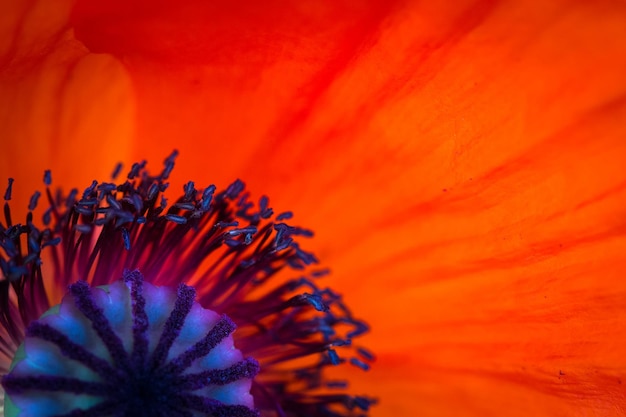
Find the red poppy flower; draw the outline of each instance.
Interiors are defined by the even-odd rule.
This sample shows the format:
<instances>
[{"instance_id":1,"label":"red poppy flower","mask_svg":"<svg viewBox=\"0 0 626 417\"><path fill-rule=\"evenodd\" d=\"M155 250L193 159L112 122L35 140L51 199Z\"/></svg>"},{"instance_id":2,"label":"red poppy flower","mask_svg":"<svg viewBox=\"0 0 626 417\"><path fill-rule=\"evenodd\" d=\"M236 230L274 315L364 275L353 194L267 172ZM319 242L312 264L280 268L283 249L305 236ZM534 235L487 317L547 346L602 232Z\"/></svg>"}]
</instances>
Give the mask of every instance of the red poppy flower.
<instances>
[{"instance_id":1,"label":"red poppy flower","mask_svg":"<svg viewBox=\"0 0 626 417\"><path fill-rule=\"evenodd\" d=\"M110 2L102 6L80 1L66 6L18 2L7 7L2 66L3 136L2 177L16 177L15 201L25 201L40 180L40 167L54 170L55 183L70 187L95 178L105 178L116 161L157 160L172 148L180 149L179 173L172 179L176 190L189 178L225 186L234 178L244 178L254 195L269 194L275 207L290 208L315 231L314 252L333 268L333 283L373 328L368 344L379 356L376 368L352 382L354 392L368 392L381 399L372 415L621 415L626 407L623 386L625 363L620 350L624 325L625 217L626 190L623 161L626 155L624 119L626 10L621 3L564 1L539 6L534 2L469 2L450 4L320 2L212 4L192 0L174 8L166 2Z\"/></svg>"}]
</instances>

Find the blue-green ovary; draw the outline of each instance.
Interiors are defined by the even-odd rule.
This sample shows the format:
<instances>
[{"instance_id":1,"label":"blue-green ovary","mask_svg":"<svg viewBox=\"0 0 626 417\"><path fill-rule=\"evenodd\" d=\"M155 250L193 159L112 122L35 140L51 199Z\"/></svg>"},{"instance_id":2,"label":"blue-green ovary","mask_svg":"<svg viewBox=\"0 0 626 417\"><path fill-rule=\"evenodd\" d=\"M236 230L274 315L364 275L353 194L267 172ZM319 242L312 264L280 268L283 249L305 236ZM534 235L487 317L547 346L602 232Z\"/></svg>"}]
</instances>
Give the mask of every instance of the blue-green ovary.
<instances>
[{"instance_id":1,"label":"blue-green ovary","mask_svg":"<svg viewBox=\"0 0 626 417\"><path fill-rule=\"evenodd\" d=\"M155 286L146 282L138 271L125 273L124 278L106 286L91 288L84 282L74 283L60 304L52 308L29 326L26 338L16 354L9 374L3 378L6 417L26 415L39 417L128 415L139 416L200 416L224 413L235 416L255 416L253 400L249 392L252 379L258 371L258 363L253 359L244 357L234 346L232 336L235 326L227 317L203 308L196 301L194 288L182 285L177 289Z\"/></svg>"}]
</instances>

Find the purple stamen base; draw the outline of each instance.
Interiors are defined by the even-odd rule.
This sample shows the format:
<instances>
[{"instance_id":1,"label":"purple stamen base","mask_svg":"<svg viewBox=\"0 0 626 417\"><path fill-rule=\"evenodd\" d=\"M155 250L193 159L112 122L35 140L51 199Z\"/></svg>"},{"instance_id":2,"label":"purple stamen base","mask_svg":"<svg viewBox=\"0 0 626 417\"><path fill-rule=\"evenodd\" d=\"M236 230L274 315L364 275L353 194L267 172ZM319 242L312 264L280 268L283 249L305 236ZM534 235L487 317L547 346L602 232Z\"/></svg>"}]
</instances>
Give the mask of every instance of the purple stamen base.
<instances>
[{"instance_id":1,"label":"purple stamen base","mask_svg":"<svg viewBox=\"0 0 626 417\"><path fill-rule=\"evenodd\" d=\"M301 247L302 239L313 236L312 231L283 223L294 217L290 211L274 214L266 196L253 203L242 181L237 180L220 192L213 184L198 190L190 180L184 187L184 194L170 202L164 196L177 154L175 150L165 161L165 168L154 176L147 171L145 161L134 164L125 178L119 177L120 165L116 167L113 176L117 183L93 181L82 193L75 188L67 194L51 189L52 178L48 170L44 176L45 192L31 198L25 224L13 224L10 209L12 179L5 193L4 220L0 219L0 357L0 376L10 371L2 363L8 364L25 337L27 327L49 308L46 287L68 288L73 277L81 277L92 286L109 284L127 270L140 269L149 283L174 287L184 282L196 287L181 286L169 305L171 318L163 316L159 334L144 337L145 320L141 318L141 293L137 287L133 299L127 298L129 325L123 335L111 324L122 342L124 355L119 352L119 343L109 339L111 352L102 344L99 354L91 349L76 350L72 343L47 329L28 329L44 342L52 344L59 353L80 357L88 380L119 381L129 369L163 369L176 370L213 343L208 339L185 357L178 343L186 334L181 318L192 312L197 289L197 303L229 317L237 324L237 346L244 355L253 357L261 363L263 372L256 377L249 394L254 397L254 406L267 416L354 417L366 416L375 399L349 394L347 381L328 379L327 368L343 364L366 371L375 357L353 342L369 329L367 324L353 315L338 293L318 285L318 280L328 273L328 269L316 267L318 259ZM108 415L117 404L101 402L91 408L90 416ZM41 225L33 221L33 212L43 199L45 205ZM42 269L41 251L51 255L47 274ZM211 357L219 348L218 344L206 357ZM149 303L144 307L149 318L151 309ZM198 336L188 347L200 341ZM93 337L101 340L92 328ZM66 327L65 335L73 332Z\"/></svg>"}]
</instances>

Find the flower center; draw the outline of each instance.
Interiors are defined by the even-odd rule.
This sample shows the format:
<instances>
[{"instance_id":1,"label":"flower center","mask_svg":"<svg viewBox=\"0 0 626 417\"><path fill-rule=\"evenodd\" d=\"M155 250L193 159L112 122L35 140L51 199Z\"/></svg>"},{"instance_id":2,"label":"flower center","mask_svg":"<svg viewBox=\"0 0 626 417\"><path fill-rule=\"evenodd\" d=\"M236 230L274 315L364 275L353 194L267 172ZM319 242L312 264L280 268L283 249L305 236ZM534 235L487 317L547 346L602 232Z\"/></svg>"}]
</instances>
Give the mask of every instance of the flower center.
<instances>
[{"instance_id":1,"label":"flower center","mask_svg":"<svg viewBox=\"0 0 626 417\"><path fill-rule=\"evenodd\" d=\"M195 290L181 283L177 291L144 283L141 273L125 272L123 279L107 286L92 288L84 281L73 284L61 303L30 324L24 341L13 360L10 373L1 380L5 390L5 416L65 417L96 416L221 416L248 417L257 416L250 393L251 379L258 373L258 364L254 359L246 358L234 347L231 334L236 328L229 318L202 308L195 300Z\"/></svg>"}]
</instances>

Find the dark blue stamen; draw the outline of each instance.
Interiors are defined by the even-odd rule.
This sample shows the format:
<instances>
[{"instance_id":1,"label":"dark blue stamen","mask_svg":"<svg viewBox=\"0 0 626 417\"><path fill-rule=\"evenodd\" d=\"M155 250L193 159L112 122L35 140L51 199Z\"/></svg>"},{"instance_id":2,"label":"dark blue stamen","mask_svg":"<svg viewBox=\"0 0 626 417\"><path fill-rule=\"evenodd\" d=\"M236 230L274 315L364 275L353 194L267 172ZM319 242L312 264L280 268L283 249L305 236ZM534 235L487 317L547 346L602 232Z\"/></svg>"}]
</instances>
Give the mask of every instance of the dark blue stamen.
<instances>
[{"instance_id":1,"label":"dark blue stamen","mask_svg":"<svg viewBox=\"0 0 626 417\"><path fill-rule=\"evenodd\" d=\"M47 226L50 224L52 213L53 212L52 208L50 208L45 211L43 216L42 219L44 225Z\"/></svg>"},{"instance_id":2,"label":"dark blue stamen","mask_svg":"<svg viewBox=\"0 0 626 417\"><path fill-rule=\"evenodd\" d=\"M103 195L107 195L108 192L114 191L117 189L117 185L113 183L102 183L98 185L97 190L103 193Z\"/></svg>"},{"instance_id":3,"label":"dark blue stamen","mask_svg":"<svg viewBox=\"0 0 626 417\"><path fill-rule=\"evenodd\" d=\"M141 163L134 163L131 168L131 170L128 175L127 178L130 180L132 180L138 176L139 176L140 171L145 167L146 161L142 161Z\"/></svg>"},{"instance_id":4,"label":"dark blue stamen","mask_svg":"<svg viewBox=\"0 0 626 417\"><path fill-rule=\"evenodd\" d=\"M360 396L356 396L355 398L354 396L354 405L359 408L366 411L369 410L369 409L371 405L376 403L376 401L372 399L365 397Z\"/></svg>"},{"instance_id":5,"label":"dark blue stamen","mask_svg":"<svg viewBox=\"0 0 626 417\"><path fill-rule=\"evenodd\" d=\"M45 185L48 186L50 186L52 182L51 170L45 170L44 172L44 176L43 180Z\"/></svg>"},{"instance_id":6,"label":"dark blue stamen","mask_svg":"<svg viewBox=\"0 0 626 417\"><path fill-rule=\"evenodd\" d=\"M183 198L187 200L192 199L195 192L195 185L193 181L190 181L185 184L183 188L184 190L184 196Z\"/></svg>"},{"instance_id":7,"label":"dark blue stamen","mask_svg":"<svg viewBox=\"0 0 626 417\"><path fill-rule=\"evenodd\" d=\"M136 212L141 212L143 209L143 202L140 196L136 194L133 194L130 199L130 203L134 206Z\"/></svg>"},{"instance_id":8,"label":"dark blue stamen","mask_svg":"<svg viewBox=\"0 0 626 417\"><path fill-rule=\"evenodd\" d=\"M121 228L122 235L123 237L124 247L127 251L131 249L131 246L130 235L127 228Z\"/></svg>"},{"instance_id":9,"label":"dark blue stamen","mask_svg":"<svg viewBox=\"0 0 626 417\"><path fill-rule=\"evenodd\" d=\"M41 195L42 194L38 191L36 191L31 198L28 206L28 210L30 211L35 210L36 206L37 208L38 201Z\"/></svg>"},{"instance_id":10,"label":"dark blue stamen","mask_svg":"<svg viewBox=\"0 0 626 417\"><path fill-rule=\"evenodd\" d=\"M209 209L213 196L214 193L216 189L215 185L210 185L212 186L207 187L203 192L201 203L201 210L206 211Z\"/></svg>"},{"instance_id":11,"label":"dark blue stamen","mask_svg":"<svg viewBox=\"0 0 626 417\"><path fill-rule=\"evenodd\" d=\"M350 361L351 364L362 369L367 371L368 370L370 369L370 366L362 361L356 358L351 358Z\"/></svg>"},{"instance_id":12,"label":"dark blue stamen","mask_svg":"<svg viewBox=\"0 0 626 417\"><path fill-rule=\"evenodd\" d=\"M86 198L84 196L78 203L79 205L87 207L92 207L98 205L99 201L90 196Z\"/></svg>"},{"instance_id":13,"label":"dark blue stamen","mask_svg":"<svg viewBox=\"0 0 626 417\"><path fill-rule=\"evenodd\" d=\"M44 248L47 246L53 246L57 245L61 242L61 238L57 238L59 237L55 238L43 243L42 248Z\"/></svg>"},{"instance_id":14,"label":"dark blue stamen","mask_svg":"<svg viewBox=\"0 0 626 417\"><path fill-rule=\"evenodd\" d=\"M227 197L231 199L235 199L244 189L245 185L244 184L241 180L237 179L236 181L232 183L228 188L227 186L226 195Z\"/></svg>"},{"instance_id":15,"label":"dark blue stamen","mask_svg":"<svg viewBox=\"0 0 626 417\"><path fill-rule=\"evenodd\" d=\"M319 278L327 275L330 273L330 269L321 269L319 270L315 270L311 272L311 276L315 278Z\"/></svg>"},{"instance_id":16,"label":"dark blue stamen","mask_svg":"<svg viewBox=\"0 0 626 417\"><path fill-rule=\"evenodd\" d=\"M74 229L80 233L85 234L87 234L91 232L92 230L92 226L90 225L82 224L78 224L74 226ZM90 214L91 212L92 211L88 211L87 214Z\"/></svg>"},{"instance_id":17,"label":"dark blue stamen","mask_svg":"<svg viewBox=\"0 0 626 417\"><path fill-rule=\"evenodd\" d=\"M333 365L338 365L342 362L341 361L337 353L334 349L329 349L328 352L327 351L330 360Z\"/></svg>"},{"instance_id":18,"label":"dark blue stamen","mask_svg":"<svg viewBox=\"0 0 626 417\"><path fill-rule=\"evenodd\" d=\"M317 311L328 311L328 306L325 305L321 296L314 294L303 293L295 296L287 302L289 306L300 306L308 304L312 305Z\"/></svg>"},{"instance_id":19,"label":"dark blue stamen","mask_svg":"<svg viewBox=\"0 0 626 417\"><path fill-rule=\"evenodd\" d=\"M110 207L114 209L115 210L122 210L122 206L112 195L108 194L106 196L106 200Z\"/></svg>"},{"instance_id":20,"label":"dark blue stamen","mask_svg":"<svg viewBox=\"0 0 626 417\"><path fill-rule=\"evenodd\" d=\"M277 215L276 217L276 221L281 221L290 219L293 217L293 213L289 211L288 212L284 212Z\"/></svg>"},{"instance_id":21,"label":"dark blue stamen","mask_svg":"<svg viewBox=\"0 0 626 417\"><path fill-rule=\"evenodd\" d=\"M182 225L186 223L187 223L187 218L183 216L171 214L168 214L164 217L168 220L174 223Z\"/></svg>"},{"instance_id":22,"label":"dark blue stamen","mask_svg":"<svg viewBox=\"0 0 626 417\"><path fill-rule=\"evenodd\" d=\"M111 178L115 180L119 175L123 167L123 164L121 163L117 163L111 175Z\"/></svg>"},{"instance_id":23,"label":"dark blue stamen","mask_svg":"<svg viewBox=\"0 0 626 417\"><path fill-rule=\"evenodd\" d=\"M83 200L87 200L91 197L93 196L94 191L96 188L98 184L99 183L95 180L93 180L91 185L84 190L82 198Z\"/></svg>"},{"instance_id":24,"label":"dark blue stamen","mask_svg":"<svg viewBox=\"0 0 626 417\"><path fill-rule=\"evenodd\" d=\"M214 227L216 228L220 228L222 229L230 227L235 227L239 225L239 222L235 221L231 222L219 222L215 223Z\"/></svg>"},{"instance_id":25,"label":"dark blue stamen","mask_svg":"<svg viewBox=\"0 0 626 417\"><path fill-rule=\"evenodd\" d=\"M40 252L41 248L37 239L36 240L36 235L35 235L28 237L28 245L31 252Z\"/></svg>"},{"instance_id":26,"label":"dark blue stamen","mask_svg":"<svg viewBox=\"0 0 626 417\"><path fill-rule=\"evenodd\" d=\"M195 208L195 204L182 202L183 203L177 203L172 207L183 210L194 210Z\"/></svg>"},{"instance_id":27,"label":"dark blue stamen","mask_svg":"<svg viewBox=\"0 0 626 417\"><path fill-rule=\"evenodd\" d=\"M174 167L176 157L178 156L178 151L174 150L171 155L167 157L164 162L165 166L165 167L161 175L162 179L168 179Z\"/></svg>"},{"instance_id":28,"label":"dark blue stamen","mask_svg":"<svg viewBox=\"0 0 626 417\"><path fill-rule=\"evenodd\" d=\"M14 179L13 178L9 178L8 181L8 185L5 192L4 196L4 200L6 201L10 201L11 200L12 192L12 188L14 181Z\"/></svg>"},{"instance_id":29,"label":"dark blue stamen","mask_svg":"<svg viewBox=\"0 0 626 417\"><path fill-rule=\"evenodd\" d=\"M364 348L358 348L357 350L358 354L368 361L373 361L375 358L374 354L368 350Z\"/></svg>"},{"instance_id":30,"label":"dark blue stamen","mask_svg":"<svg viewBox=\"0 0 626 417\"><path fill-rule=\"evenodd\" d=\"M259 215L262 219L266 219L270 218L273 214L273 210L272 209L268 207L269 202L269 198L266 196L262 196L259 202Z\"/></svg>"},{"instance_id":31,"label":"dark blue stamen","mask_svg":"<svg viewBox=\"0 0 626 417\"><path fill-rule=\"evenodd\" d=\"M152 183L149 188L146 197L146 199L149 201L153 200L157 195L159 191L159 187L157 183Z\"/></svg>"}]
</instances>

